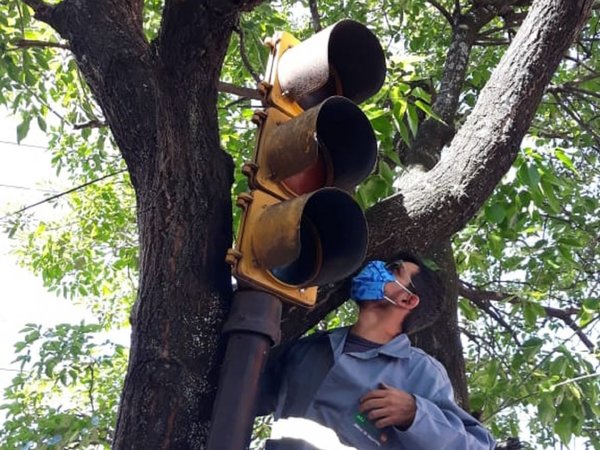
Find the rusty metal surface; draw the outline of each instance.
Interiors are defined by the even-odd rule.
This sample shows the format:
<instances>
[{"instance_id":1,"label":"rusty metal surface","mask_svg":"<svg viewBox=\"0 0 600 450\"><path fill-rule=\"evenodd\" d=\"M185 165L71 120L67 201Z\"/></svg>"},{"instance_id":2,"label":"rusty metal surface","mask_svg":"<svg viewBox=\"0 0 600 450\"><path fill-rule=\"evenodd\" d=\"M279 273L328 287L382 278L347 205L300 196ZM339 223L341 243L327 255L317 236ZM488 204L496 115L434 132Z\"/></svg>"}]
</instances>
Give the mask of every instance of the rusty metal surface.
<instances>
[{"instance_id":1,"label":"rusty metal surface","mask_svg":"<svg viewBox=\"0 0 600 450\"><path fill-rule=\"evenodd\" d=\"M286 32L282 32L275 35L268 45L271 50L265 74L265 82L262 83L265 97L263 104L276 107L290 116L293 117L303 112L303 110L300 106L292 97L284 95L277 75L280 58L288 49L301 43L294 36Z\"/></svg>"},{"instance_id":2,"label":"rusty metal surface","mask_svg":"<svg viewBox=\"0 0 600 450\"><path fill-rule=\"evenodd\" d=\"M232 264L235 276L255 286L268 290L290 302L304 306L313 306L316 300L316 286L340 280L356 271L362 263L366 253L368 238L367 224L363 212L350 195L336 188L325 188L316 192L283 202L264 192L254 190L251 194L252 201L244 203L246 211L242 221L236 250L229 253L228 262Z\"/></svg>"},{"instance_id":3,"label":"rusty metal surface","mask_svg":"<svg viewBox=\"0 0 600 450\"><path fill-rule=\"evenodd\" d=\"M287 264L298 258L300 251L299 240L300 224L304 206L309 196L304 196L262 208L251 237L252 252L259 267L266 268L271 268Z\"/></svg>"},{"instance_id":4,"label":"rusty metal surface","mask_svg":"<svg viewBox=\"0 0 600 450\"><path fill-rule=\"evenodd\" d=\"M351 20L343 20L314 35L305 41L286 50L281 56L276 69L276 75L283 93L296 101L305 109L317 104L327 96L342 95L359 104L376 93L382 86L385 78L386 68L384 52L376 36L362 24Z\"/></svg>"},{"instance_id":5,"label":"rusty metal surface","mask_svg":"<svg viewBox=\"0 0 600 450\"><path fill-rule=\"evenodd\" d=\"M350 274L359 267L365 256L368 240L366 220L362 211L358 205L347 193L335 188L325 188L314 193L262 208L252 233L252 252L259 267L268 269L282 282L302 287L319 285L339 280ZM258 206L255 195L254 208Z\"/></svg>"},{"instance_id":6,"label":"rusty metal surface","mask_svg":"<svg viewBox=\"0 0 600 450\"><path fill-rule=\"evenodd\" d=\"M372 172L377 160L377 140L371 124L363 112L351 101L343 97L332 97L321 104L316 127L316 134L319 145L319 151L326 155L325 159L329 162L332 175L327 184L350 192Z\"/></svg>"},{"instance_id":7,"label":"rusty metal surface","mask_svg":"<svg viewBox=\"0 0 600 450\"><path fill-rule=\"evenodd\" d=\"M233 274L242 282L260 289L263 289L276 295L288 302L305 307L310 307L315 304L317 295L317 288L293 286L279 282L272 274L259 263L253 252L253 240L251 236L260 226L261 213L272 205L278 204L280 200L264 192L258 191L253 191L249 193L245 193L244 198L240 203L245 210L241 221L235 250L228 251L227 262L232 265ZM271 245L272 236L265 236L265 245ZM289 256L286 258L293 258L293 255Z\"/></svg>"},{"instance_id":8,"label":"rusty metal surface","mask_svg":"<svg viewBox=\"0 0 600 450\"><path fill-rule=\"evenodd\" d=\"M345 97L331 97L319 105L312 108L295 118L290 119L275 108L268 108L266 118L262 122L255 156L256 170L254 179L259 186L281 197L288 197L326 186L333 186L350 192L371 173L375 165L377 156L377 141L370 123L359 107Z\"/></svg>"},{"instance_id":9,"label":"rusty metal surface","mask_svg":"<svg viewBox=\"0 0 600 450\"><path fill-rule=\"evenodd\" d=\"M319 112L319 108L314 108L291 120L284 114L274 108L269 108L266 119L261 127L260 146L256 156L260 178L265 178L278 182L296 173L300 172L316 162L318 154L318 143L316 137L316 125Z\"/></svg>"}]
</instances>

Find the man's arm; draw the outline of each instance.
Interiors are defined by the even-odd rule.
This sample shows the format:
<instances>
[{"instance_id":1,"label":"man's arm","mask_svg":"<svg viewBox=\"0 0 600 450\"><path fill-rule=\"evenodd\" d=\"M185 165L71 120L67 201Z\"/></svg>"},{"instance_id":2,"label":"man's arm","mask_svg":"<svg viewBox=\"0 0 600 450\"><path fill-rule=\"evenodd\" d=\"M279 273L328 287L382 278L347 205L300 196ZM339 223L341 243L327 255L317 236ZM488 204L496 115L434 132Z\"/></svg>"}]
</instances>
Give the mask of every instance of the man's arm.
<instances>
[{"instance_id":1,"label":"man's arm","mask_svg":"<svg viewBox=\"0 0 600 450\"><path fill-rule=\"evenodd\" d=\"M488 431L478 421L468 414L453 402L451 388L450 396L444 395L440 402L434 402L423 397L415 395L416 403L416 413L412 424L404 431L398 431L401 439L408 447L416 449L428 449L433 448L443 450L490 450L495 448L495 442Z\"/></svg>"},{"instance_id":2,"label":"man's arm","mask_svg":"<svg viewBox=\"0 0 600 450\"><path fill-rule=\"evenodd\" d=\"M495 448L495 442L487 430L476 420L456 405L454 401L452 388L445 372L440 372L434 381L429 399L418 395L412 395L406 392L384 385L379 389L373 390L361 399L361 412L368 412L368 418L379 428L393 426L398 436L399 440L409 448L416 450L489 450Z\"/></svg>"}]
</instances>

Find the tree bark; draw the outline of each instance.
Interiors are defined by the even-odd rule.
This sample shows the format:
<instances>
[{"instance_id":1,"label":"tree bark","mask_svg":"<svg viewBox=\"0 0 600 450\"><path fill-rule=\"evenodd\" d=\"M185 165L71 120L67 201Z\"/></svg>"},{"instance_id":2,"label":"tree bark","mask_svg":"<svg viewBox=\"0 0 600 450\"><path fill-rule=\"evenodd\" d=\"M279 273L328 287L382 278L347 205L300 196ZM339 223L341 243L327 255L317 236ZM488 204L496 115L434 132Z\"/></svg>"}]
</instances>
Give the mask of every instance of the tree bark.
<instances>
[{"instance_id":1,"label":"tree bark","mask_svg":"<svg viewBox=\"0 0 600 450\"><path fill-rule=\"evenodd\" d=\"M241 10L250 8L259 1L214 0L178 2L166 0L160 34L155 42L147 43L142 28L142 0L65 0L53 6L38 0L24 0L35 12L37 18L53 26L68 43L104 114L127 164L136 193L140 242L140 287L132 318L132 344L128 371L120 407L114 448L203 448L207 439L222 350L220 332L231 298L230 272L223 259L231 242L231 204L232 162L219 148L216 106L218 77L229 38ZM457 232L477 211L513 161L542 94L563 53L588 16L593 0L538 0L533 7L510 48L481 95L476 108L435 167L430 172L409 174L397 195L369 209L367 216L372 231L368 258L391 259L400 248L421 251ZM312 313L291 311L283 324L288 336L306 329L347 298L346 291L336 286L322 289L321 302Z\"/></svg>"},{"instance_id":2,"label":"tree bark","mask_svg":"<svg viewBox=\"0 0 600 450\"><path fill-rule=\"evenodd\" d=\"M413 171L404 179L398 193L367 210L370 234L370 243L367 258L389 260L401 249L423 252L450 237L464 226L486 200L513 162L541 98L566 49L578 34L590 13L593 0L539 0L534 2L517 35L483 90L473 111L434 167L427 172ZM348 299L348 282L320 288L319 302L313 310L307 313L299 308L291 308L283 322L283 339L295 338Z\"/></svg>"},{"instance_id":3,"label":"tree bark","mask_svg":"<svg viewBox=\"0 0 600 450\"><path fill-rule=\"evenodd\" d=\"M113 448L203 448L208 435L223 348L220 333L232 296L230 271L223 257L232 240L231 187L233 180L233 165L230 157L220 149L216 106L218 78L231 32L237 18L239 4L232 10L230 4L217 2L204 6L196 2L166 2L158 40L151 44L146 41L142 29L142 1L66 0L54 6L28 0L38 17L52 25L69 44L79 66L101 107L127 164L136 193L140 246L140 279L138 297L131 316L132 330L131 352L113 444Z\"/></svg>"}]
</instances>

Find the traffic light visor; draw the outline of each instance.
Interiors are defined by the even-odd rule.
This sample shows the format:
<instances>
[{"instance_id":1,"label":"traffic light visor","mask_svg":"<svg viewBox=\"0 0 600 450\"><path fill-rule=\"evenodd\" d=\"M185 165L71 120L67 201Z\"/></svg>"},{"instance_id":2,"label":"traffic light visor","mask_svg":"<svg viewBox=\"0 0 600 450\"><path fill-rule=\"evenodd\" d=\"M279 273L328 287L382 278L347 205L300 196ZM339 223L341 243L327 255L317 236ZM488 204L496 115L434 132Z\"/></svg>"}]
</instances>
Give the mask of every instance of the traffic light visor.
<instances>
[{"instance_id":1,"label":"traffic light visor","mask_svg":"<svg viewBox=\"0 0 600 450\"><path fill-rule=\"evenodd\" d=\"M374 95L382 86L385 78L386 68L384 52L376 36L362 24L351 20L343 20L327 28L301 43L284 52L278 64L277 77L283 93L297 102L304 110L318 104L326 98L333 95L342 95L357 103L361 102Z\"/></svg>"},{"instance_id":2,"label":"traffic light visor","mask_svg":"<svg viewBox=\"0 0 600 450\"><path fill-rule=\"evenodd\" d=\"M350 195L338 189L332 188L325 188L314 193L276 204L264 210L257 222L252 237L252 247L258 266L268 269L274 278L283 284L301 287L321 285L342 279L357 270L365 256L368 240L367 224L363 212Z\"/></svg>"},{"instance_id":3,"label":"traffic light visor","mask_svg":"<svg viewBox=\"0 0 600 450\"><path fill-rule=\"evenodd\" d=\"M356 186L371 173L376 162L377 152L377 144L375 135L369 121L359 107L345 97L331 97L319 105L292 119L274 109L269 110L267 120L262 130L256 159L259 166L258 183L268 189L268 183L281 183L287 193L296 196L311 192L325 186L331 186L352 192Z\"/></svg>"}]
</instances>

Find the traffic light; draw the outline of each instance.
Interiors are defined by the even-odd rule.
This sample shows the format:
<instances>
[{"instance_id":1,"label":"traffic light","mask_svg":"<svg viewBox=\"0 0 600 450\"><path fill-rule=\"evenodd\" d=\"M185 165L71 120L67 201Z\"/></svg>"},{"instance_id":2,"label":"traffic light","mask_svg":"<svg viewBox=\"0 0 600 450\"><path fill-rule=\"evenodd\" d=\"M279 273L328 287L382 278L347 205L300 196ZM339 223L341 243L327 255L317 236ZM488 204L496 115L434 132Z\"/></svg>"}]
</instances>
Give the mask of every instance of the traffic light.
<instances>
[{"instance_id":1,"label":"traffic light","mask_svg":"<svg viewBox=\"0 0 600 450\"><path fill-rule=\"evenodd\" d=\"M241 169L249 179L250 192L239 195L238 204L244 209L235 250L230 249L227 259L238 279L257 288L268 291L287 301L304 306L314 306L318 286L337 281L353 273L363 261L368 243L368 231L364 214L351 195L356 187L373 169L377 156L376 138L369 121L356 104L372 96L380 89L385 77L385 57L377 39L364 25L344 19L301 43L288 33L280 33L267 42L272 50L264 81L260 85L267 108L256 112L254 118L259 128L253 160Z\"/></svg>"}]
</instances>

